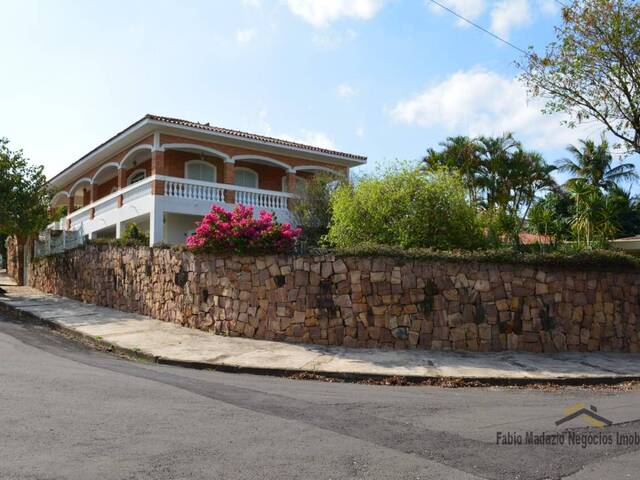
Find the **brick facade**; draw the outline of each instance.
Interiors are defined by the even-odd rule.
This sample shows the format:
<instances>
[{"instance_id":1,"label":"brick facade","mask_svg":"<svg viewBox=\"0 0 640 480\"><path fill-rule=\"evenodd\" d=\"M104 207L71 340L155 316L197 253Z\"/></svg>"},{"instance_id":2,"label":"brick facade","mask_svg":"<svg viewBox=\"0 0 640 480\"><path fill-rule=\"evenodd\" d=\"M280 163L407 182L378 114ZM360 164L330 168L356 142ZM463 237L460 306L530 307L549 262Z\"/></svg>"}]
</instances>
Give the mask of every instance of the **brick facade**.
<instances>
[{"instance_id":1,"label":"brick facade","mask_svg":"<svg viewBox=\"0 0 640 480\"><path fill-rule=\"evenodd\" d=\"M184 178L185 164L188 160L201 159L212 164L216 169L216 178L219 183L233 183L232 175L225 175L223 159L209 154L192 153L180 150L167 149L164 153L148 151L147 159L141 161L135 165L125 165L121 171L113 170L113 178L106 179L95 187L95 201L112 193L113 188L118 186L118 175L121 180L121 189L125 186L126 179L137 170L144 169L147 177L154 174ZM161 144L192 144L213 149L231 157L240 155L255 156L266 156L291 167L314 166L331 169L345 175L348 175L348 168L343 166L264 151L254 148L240 147L192 139L180 136L160 134ZM153 136L134 143L126 149L75 176L73 180L66 183L60 190L66 192L76 186L74 194L82 196L82 202L68 202L71 211L91 202L90 185L86 182L80 185L75 184L82 179L91 179L103 166L113 163L120 163L133 148L153 144ZM282 179L287 173L283 167L244 160L237 160L235 166L250 168L258 173L259 181L258 188L275 191L282 191ZM311 175L307 172L301 172L297 174L305 179ZM156 193L161 193L162 189L158 188ZM155 163L151 157L156 157Z\"/></svg>"}]
</instances>

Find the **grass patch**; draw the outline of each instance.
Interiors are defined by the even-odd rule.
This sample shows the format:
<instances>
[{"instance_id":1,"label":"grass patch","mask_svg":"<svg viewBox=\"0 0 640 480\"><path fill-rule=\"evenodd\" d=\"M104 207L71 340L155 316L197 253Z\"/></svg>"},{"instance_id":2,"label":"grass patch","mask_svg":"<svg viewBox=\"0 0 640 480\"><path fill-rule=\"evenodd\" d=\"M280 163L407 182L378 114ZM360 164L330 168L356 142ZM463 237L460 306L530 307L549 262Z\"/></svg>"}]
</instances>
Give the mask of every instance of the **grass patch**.
<instances>
[{"instance_id":1,"label":"grass patch","mask_svg":"<svg viewBox=\"0 0 640 480\"><path fill-rule=\"evenodd\" d=\"M621 252L612 250L597 250L573 252L569 251L559 251L546 253L534 252L525 252L510 248L491 250L463 251L442 251L427 249L404 249L399 247L375 245L363 245L358 247L316 251L316 253L331 253L343 257L388 257L408 260L463 263L475 262L539 266L577 270L620 271L640 271L640 258Z\"/></svg>"}]
</instances>

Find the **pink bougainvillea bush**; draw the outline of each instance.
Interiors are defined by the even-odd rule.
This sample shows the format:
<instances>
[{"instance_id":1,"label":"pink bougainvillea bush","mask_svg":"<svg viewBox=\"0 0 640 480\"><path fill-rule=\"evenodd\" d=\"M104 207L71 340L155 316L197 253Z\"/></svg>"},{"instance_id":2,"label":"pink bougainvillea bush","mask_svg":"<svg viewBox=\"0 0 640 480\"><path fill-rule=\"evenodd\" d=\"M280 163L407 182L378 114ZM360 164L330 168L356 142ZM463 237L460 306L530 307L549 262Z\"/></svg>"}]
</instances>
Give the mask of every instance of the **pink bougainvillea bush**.
<instances>
[{"instance_id":1,"label":"pink bougainvillea bush","mask_svg":"<svg viewBox=\"0 0 640 480\"><path fill-rule=\"evenodd\" d=\"M193 235L187 238L187 245L193 249L215 252L224 252L246 254L254 254L287 253L293 249L297 238L301 232L301 228L294 228L289 224L283 224L277 223L273 215L265 211L261 211L258 218L254 218L254 209L240 204L235 207L233 211L228 211L221 207L213 205L210 212L202 219Z\"/></svg>"}]
</instances>

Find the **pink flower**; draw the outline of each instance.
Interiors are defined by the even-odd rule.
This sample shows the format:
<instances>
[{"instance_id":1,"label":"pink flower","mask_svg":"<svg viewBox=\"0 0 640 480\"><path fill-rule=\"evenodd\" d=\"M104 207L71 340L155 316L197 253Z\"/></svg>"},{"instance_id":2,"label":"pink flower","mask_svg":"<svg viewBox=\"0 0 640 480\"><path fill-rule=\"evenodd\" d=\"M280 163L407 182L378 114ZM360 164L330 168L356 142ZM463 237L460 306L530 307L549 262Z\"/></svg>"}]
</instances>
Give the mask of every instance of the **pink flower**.
<instances>
[{"instance_id":1,"label":"pink flower","mask_svg":"<svg viewBox=\"0 0 640 480\"><path fill-rule=\"evenodd\" d=\"M206 214L198 225L194 234L187 239L187 244L190 248L229 252L254 254L259 253L285 253L293 249L296 240L303 231L299 228L294 228L289 224L278 224L275 220L273 214L263 210L259 212L258 217L254 219L254 208L239 204L230 212L217 205L213 205L210 212Z\"/></svg>"}]
</instances>

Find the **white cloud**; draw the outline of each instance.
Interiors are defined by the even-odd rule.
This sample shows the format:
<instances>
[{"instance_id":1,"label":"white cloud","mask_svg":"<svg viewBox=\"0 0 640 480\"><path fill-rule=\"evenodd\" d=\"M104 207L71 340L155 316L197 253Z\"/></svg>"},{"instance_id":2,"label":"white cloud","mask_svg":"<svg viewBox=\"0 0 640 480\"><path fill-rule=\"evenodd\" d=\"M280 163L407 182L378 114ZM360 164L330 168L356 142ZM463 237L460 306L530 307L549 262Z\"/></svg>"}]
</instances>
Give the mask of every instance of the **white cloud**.
<instances>
[{"instance_id":1,"label":"white cloud","mask_svg":"<svg viewBox=\"0 0 640 480\"><path fill-rule=\"evenodd\" d=\"M335 145L329 136L323 132L306 130L307 129L301 129L299 135L291 135L285 134L277 135L277 138L285 140L304 144L327 149L335 149Z\"/></svg>"},{"instance_id":2,"label":"white cloud","mask_svg":"<svg viewBox=\"0 0 640 480\"><path fill-rule=\"evenodd\" d=\"M242 0L242 4L247 7L249 7L260 8L262 5L262 0Z\"/></svg>"},{"instance_id":3,"label":"white cloud","mask_svg":"<svg viewBox=\"0 0 640 480\"><path fill-rule=\"evenodd\" d=\"M245 44L250 42L255 38L256 32L254 29L241 29L236 31L236 41L241 44Z\"/></svg>"},{"instance_id":4,"label":"white cloud","mask_svg":"<svg viewBox=\"0 0 640 480\"><path fill-rule=\"evenodd\" d=\"M358 90L352 86L347 83L343 83L337 86L337 92L340 97L346 98L349 98L357 95L358 94Z\"/></svg>"},{"instance_id":5,"label":"white cloud","mask_svg":"<svg viewBox=\"0 0 640 480\"><path fill-rule=\"evenodd\" d=\"M478 21L486 11L490 11L491 30L501 36L508 37L510 32L514 28L526 25L532 22L533 15L532 0L438 0L441 4L472 21ZM559 11L559 4L554 0L533 0L536 12L539 11L546 15L556 15ZM424 0L435 13L452 15L429 0ZM469 23L457 18L456 26L469 27Z\"/></svg>"},{"instance_id":6,"label":"white cloud","mask_svg":"<svg viewBox=\"0 0 640 480\"><path fill-rule=\"evenodd\" d=\"M461 71L452 75L442 82L432 86L410 99L398 102L389 114L396 120L404 123L427 127L441 127L449 134L465 134L470 136L485 135L498 135L511 130L528 148L543 149L562 148L578 139L599 134L597 127L594 131L594 125L573 129L560 125L560 121L564 118L559 115L545 115L540 112L542 102L537 99L528 101L525 86L515 78L511 78L485 69L476 68L468 71Z\"/></svg>"},{"instance_id":7,"label":"white cloud","mask_svg":"<svg viewBox=\"0 0 640 480\"><path fill-rule=\"evenodd\" d=\"M491 12L491 21L490 30L497 35L507 39L512 29L529 24L532 20L532 15L528 0L502 0L495 5Z\"/></svg>"},{"instance_id":8,"label":"white cloud","mask_svg":"<svg viewBox=\"0 0 640 480\"><path fill-rule=\"evenodd\" d=\"M538 0L537 3L540 10L545 14L549 15L553 15L557 14L560 10L560 5L554 0Z\"/></svg>"},{"instance_id":9,"label":"white cloud","mask_svg":"<svg viewBox=\"0 0 640 480\"><path fill-rule=\"evenodd\" d=\"M357 128L355 132L356 134L359 138L363 138L364 137L366 132L364 127L361 126Z\"/></svg>"},{"instance_id":10,"label":"white cloud","mask_svg":"<svg viewBox=\"0 0 640 480\"><path fill-rule=\"evenodd\" d=\"M486 8L486 4L485 0L440 0L439 3L440 3L448 8L472 21L477 20L484 12ZM435 13L445 13L450 16L444 9L430 1L426 0L426 2ZM470 26L468 23L461 19L457 19L457 26L466 27Z\"/></svg>"},{"instance_id":11,"label":"white cloud","mask_svg":"<svg viewBox=\"0 0 640 480\"><path fill-rule=\"evenodd\" d=\"M326 133L304 129L300 129L298 134L278 133L274 133L271 123L268 120L268 110L262 109L258 114L258 124L257 133L264 135L270 136L284 140L300 143L328 149L335 149L334 143Z\"/></svg>"},{"instance_id":12,"label":"white cloud","mask_svg":"<svg viewBox=\"0 0 640 480\"><path fill-rule=\"evenodd\" d=\"M302 18L316 27L323 27L327 26L332 22L342 18L353 18L361 20L367 20L373 17L382 7L386 0L286 0L287 5L292 13Z\"/></svg>"}]
</instances>

